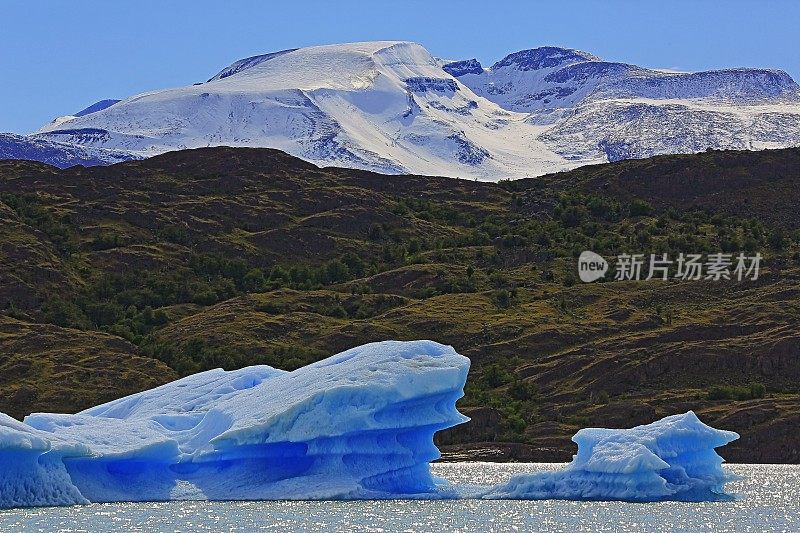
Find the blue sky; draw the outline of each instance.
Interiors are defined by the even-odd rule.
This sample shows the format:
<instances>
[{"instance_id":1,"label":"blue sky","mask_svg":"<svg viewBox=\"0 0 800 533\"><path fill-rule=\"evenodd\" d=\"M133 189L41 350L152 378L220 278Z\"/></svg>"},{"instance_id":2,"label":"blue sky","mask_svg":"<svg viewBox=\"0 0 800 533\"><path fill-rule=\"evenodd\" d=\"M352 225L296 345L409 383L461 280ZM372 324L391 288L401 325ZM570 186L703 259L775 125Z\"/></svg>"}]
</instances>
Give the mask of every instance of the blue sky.
<instances>
[{"instance_id":1,"label":"blue sky","mask_svg":"<svg viewBox=\"0 0 800 533\"><path fill-rule=\"evenodd\" d=\"M0 130L27 133L59 115L73 113L100 99L127 97L142 91L183 85L205 80L234 60L266 52L309 45L370 40L414 40L424 45L436 56L457 59L476 57L487 65L514 51L548 44L583 49L607 59L651 67L690 70L744 66L781 68L800 81L800 1L682 1L657 2L625 1L529 1L435 2L426 1L362 2L346 0L280 2L179 0L47 1L4 0L0 10Z\"/></svg>"}]
</instances>

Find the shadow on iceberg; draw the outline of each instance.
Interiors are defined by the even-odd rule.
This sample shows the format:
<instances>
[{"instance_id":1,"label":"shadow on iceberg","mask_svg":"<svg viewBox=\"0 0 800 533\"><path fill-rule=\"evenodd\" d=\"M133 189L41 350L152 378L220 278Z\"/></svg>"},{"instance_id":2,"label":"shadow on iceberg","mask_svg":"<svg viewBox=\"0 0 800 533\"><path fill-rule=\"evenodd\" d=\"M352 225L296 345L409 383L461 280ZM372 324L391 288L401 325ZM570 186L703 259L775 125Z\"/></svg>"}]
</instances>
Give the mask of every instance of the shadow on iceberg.
<instances>
[{"instance_id":1,"label":"shadow on iceberg","mask_svg":"<svg viewBox=\"0 0 800 533\"><path fill-rule=\"evenodd\" d=\"M701 422L693 411L684 414L670 416L653 423L629 429L606 429L592 428L579 430L572 439L578 444L578 453L564 470L516 476L506 483L496 487L482 496L488 499L520 499L619 500L637 502L672 501L712 501L729 500L735 498L724 492L724 484L738 478L722 469L723 459L713 450L739 438L735 432L714 429Z\"/></svg>"},{"instance_id":2,"label":"shadow on iceberg","mask_svg":"<svg viewBox=\"0 0 800 533\"><path fill-rule=\"evenodd\" d=\"M470 362L451 347L428 341L399 342L387 341L357 347L290 373L260 365L233 371L211 370L75 414L32 414L21 423L4 415L0 416L0 507L70 504L117 501L279 499L432 498L455 497L455 491L442 488L430 474L429 463L440 455L432 440L435 432L469 420L457 411L454 404L462 396Z\"/></svg>"}]
</instances>

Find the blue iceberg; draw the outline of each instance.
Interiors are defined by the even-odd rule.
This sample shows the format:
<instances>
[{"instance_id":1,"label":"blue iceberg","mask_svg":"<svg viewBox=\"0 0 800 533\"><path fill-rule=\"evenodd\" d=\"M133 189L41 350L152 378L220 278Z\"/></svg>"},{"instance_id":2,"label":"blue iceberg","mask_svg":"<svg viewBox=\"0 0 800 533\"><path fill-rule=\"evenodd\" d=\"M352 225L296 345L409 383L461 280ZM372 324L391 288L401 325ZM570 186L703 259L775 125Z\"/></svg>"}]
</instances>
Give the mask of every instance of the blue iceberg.
<instances>
[{"instance_id":1,"label":"blue iceberg","mask_svg":"<svg viewBox=\"0 0 800 533\"><path fill-rule=\"evenodd\" d=\"M574 436L580 451L564 471L520 476L492 489L454 486L431 476L430 463L441 455L432 440L435 432L469 420L456 410L455 403L462 396L470 361L450 347L430 341L388 341L363 345L291 372L258 365L233 371L210 370L74 414L32 414L20 422L0 413L0 507L62 505L120 501L435 498L605 499L641 501L676 500L714 500L724 498L723 485L732 478L721 469L722 460L713 450L738 437L735 433L715 430L701 423L692 412L628 430L583 429Z\"/></svg>"},{"instance_id":2,"label":"blue iceberg","mask_svg":"<svg viewBox=\"0 0 800 533\"><path fill-rule=\"evenodd\" d=\"M669 416L656 422L628 429L604 429L592 428L579 430L572 439L578 446L578 452L568 466L559 471L520 475L486 493L483 498L505 499L622 500L636 502L675 501L715 501L733 499L724 490L724 484L737 478L722 469L723 460L714 450L740 437L734 432L714 429L701 422L693 411L684 414Z\"/></svg>"},{"instance_id":3,"label":"blue iceberg","mask_svg":"<svg viewBox=\"0 0 800 533\"><path fill-rule=\"evenodd\" d=\"M462 395L470 361L450 347L429 341L399 342L391 341L363 345L291 372L260 365L235 371L211 370L74 414L31 414L22 422L0 415L0 507L73 504L120 501L278 499L437 498L455 496L430 475L429 463L440 455L432 440L435 432L469 420L457 411L454 404Z\"/></svg>"}]
</instances>

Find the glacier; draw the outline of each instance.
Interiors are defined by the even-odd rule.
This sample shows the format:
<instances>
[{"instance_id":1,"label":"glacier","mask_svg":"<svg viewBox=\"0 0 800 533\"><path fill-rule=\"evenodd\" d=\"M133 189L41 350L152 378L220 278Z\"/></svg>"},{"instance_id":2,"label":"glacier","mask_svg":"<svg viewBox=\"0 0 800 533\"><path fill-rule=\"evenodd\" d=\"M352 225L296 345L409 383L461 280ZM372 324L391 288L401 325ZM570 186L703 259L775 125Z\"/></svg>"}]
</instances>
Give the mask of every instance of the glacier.
<instances>
[{"instance_id":1,"label":"glacier","mask_svg":"<svg viewBox=\"0 0 800 533\"><path fill-rule=\"evenodd\" d=\"M669 416L656 422L629 429L611 429L589 428L578 431L572 439L578 446L578 452L567 467L559 471L520 475L484 494L485 499L504 499L621 500L635 502L675 501L716 501L733 499L724 490L725 483L738 479L721 468L723 460L714 450L740 437L734 432L714 429L701 422L693 411L684 414Z\"/></svg>"},{"instance_id":2,"label":"glacier","mask_svg":"<svg viewBox=\"0 0 800 533\"><path fill-rule=\"evenodd\" d=\"M0 508L81 504L100 502L190 500L358 499L552 498L651 501L662 499L710 500L723 498L723 484L731 478L721 470L721 459L712 449L736 438L736 434L704 426L691 412L629 430L585 429L574 437L580 448L573 464L562 472L519 477L495 488L460 486L432 477L429 463L441 456L432 438L437 431L468 421L455 407L462 394L471 361L448 346L431 341L383 341L360 346L290 372L262 365L227 371L217 368L72 414L32 413L21 422L0 413Z\"/></svg>"},{"instance_id":3,"label":"glacier","mask_svg":"<svg viewBox=\"0 0 800 533\"><path fill-rule=\"evenodd\" d=\"M739 68L691 73L665 71L605 60L583 51L548 46L515 52L485 68L475 59L453 61L436 58L420 44L404 41L377 41L289 49L238 60L202 83L138 94L121 100L103 100L79 112L58 117L32 134L9 144L5 151L0 137L0 157L36 159L61 164L107 164L124 159L140 159L173 150L218 146L276 148L320 166L332 165L393 174L407 173L458 177L491 181L540 175L592 164L670 153L693 153L713 149L761 149L800 146L800 88L786 72L771 69Z\"/></svg>"}]
</instances>

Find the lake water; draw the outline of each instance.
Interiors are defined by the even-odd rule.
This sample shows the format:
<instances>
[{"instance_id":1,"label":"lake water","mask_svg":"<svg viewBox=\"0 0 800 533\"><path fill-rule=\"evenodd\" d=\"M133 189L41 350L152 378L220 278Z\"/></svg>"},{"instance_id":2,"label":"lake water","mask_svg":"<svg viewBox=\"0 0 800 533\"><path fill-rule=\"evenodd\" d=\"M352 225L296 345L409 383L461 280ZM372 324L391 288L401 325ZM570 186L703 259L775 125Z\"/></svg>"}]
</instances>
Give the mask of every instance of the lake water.
<instances>
[{"instance_id":1,"label":"lake water","mask_svg":"<svg viewBox=\"0 0 800 533\"><path fill-rule=\"evenodd\" d=\"M436 532L455 531L565 531L574 532L619 531L623 532L664 531L736 531L800 531L800 466L778 465L728 465L729 470L746 478L728 485L729 492L738 493L742 498L735 502L634 504L615 502L515 501L458 500L454 501L229 502L185 502L98 504L71 507L0 510L0 531L127 531L307 531L318 533L325 531L353 532L428 531ZM516 473L556 469L563 465L542 464L445 463L433 465L434 473L455 483L485 485L503 482Z\"/></svg>"}]
</instances>

